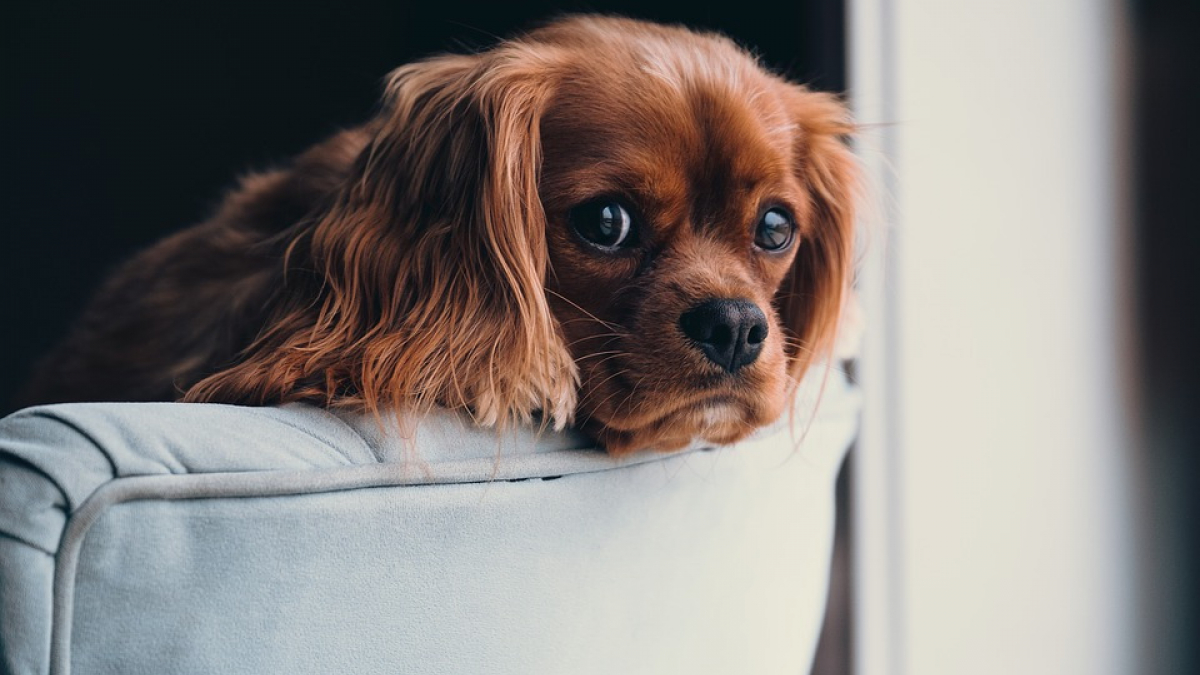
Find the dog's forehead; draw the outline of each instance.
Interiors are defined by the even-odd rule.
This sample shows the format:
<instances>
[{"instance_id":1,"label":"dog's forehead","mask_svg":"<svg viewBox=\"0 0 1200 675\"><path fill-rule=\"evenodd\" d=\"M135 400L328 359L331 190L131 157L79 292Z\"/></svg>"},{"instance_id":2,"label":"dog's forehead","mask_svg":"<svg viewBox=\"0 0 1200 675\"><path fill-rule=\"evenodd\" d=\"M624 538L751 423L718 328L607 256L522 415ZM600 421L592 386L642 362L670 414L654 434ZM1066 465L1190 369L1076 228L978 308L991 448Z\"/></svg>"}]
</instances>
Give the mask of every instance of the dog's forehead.
<instances>
[{"instance_id":1,"label":"dog's forehead","mask_svg":"<svg viewBox=\"0 0 1200 675\"><path fill-rule=\"evenodd\" d=\"M688 61L677 61L668 69L664 61L643 59L611 68L606 76L598 67L563 81L541 124L546 171L555 174L586 174L585 182L572 185L577 190L587 190L589 181L633 190L666 193L693 192L711 187L749 191L763 182L782 182L794 175L798 128L789 114L782 91L787 85L757 70L742 72L728 66L703 67L708 61L697 58L688 72Z\"/></svg>"}]
</instances>

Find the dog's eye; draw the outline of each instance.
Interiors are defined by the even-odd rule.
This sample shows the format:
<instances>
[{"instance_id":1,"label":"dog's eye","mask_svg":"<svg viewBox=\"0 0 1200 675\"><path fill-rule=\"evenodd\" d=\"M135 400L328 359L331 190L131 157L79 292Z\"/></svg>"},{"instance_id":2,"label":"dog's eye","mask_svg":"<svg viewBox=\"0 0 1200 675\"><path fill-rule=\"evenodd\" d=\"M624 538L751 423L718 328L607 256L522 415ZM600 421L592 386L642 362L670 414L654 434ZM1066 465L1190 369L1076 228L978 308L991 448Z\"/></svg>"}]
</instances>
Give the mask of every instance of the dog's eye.
<instances>
[{"instance_id":1,"label":"dog's eye","mask_svg":"<svg viewBox=\"0 0 1200 675\"><path fill-rule=\"evenodd\" d=\"M784 249L791 243L794 236L795 227L790 217L783 210L776 208L771 208L764 213L757 225L755 236L755 243L759 248L769 251L778 251Z\"/></svg>"},{"instance_id":2,"label":"dog's eye","mask_svg":"<svg viewBox=\"0 0 1200 675\"><path fill-rule=\"evenodd\" d=\"M633 243L633 221L627 209L617 202L608 200L602 200L577 206L568 214L571 224L579 235L589 242L605 250L615 250Z\"/></svg>"}]
</instances>

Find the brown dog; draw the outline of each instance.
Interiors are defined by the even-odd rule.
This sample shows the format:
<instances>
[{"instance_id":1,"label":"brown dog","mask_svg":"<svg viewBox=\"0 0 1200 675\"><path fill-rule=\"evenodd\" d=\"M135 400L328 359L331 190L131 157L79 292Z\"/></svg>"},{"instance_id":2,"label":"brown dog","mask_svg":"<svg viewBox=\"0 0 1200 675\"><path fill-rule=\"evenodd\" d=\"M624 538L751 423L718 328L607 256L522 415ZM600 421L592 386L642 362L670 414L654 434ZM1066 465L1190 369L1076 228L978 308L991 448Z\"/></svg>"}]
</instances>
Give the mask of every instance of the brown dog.
<instances>
[{"instance_id":1,"label":"brown dog","mask_svg":"<svg viewBox=\"0 0 1200 675\"><path fill-rule=\"evenodd\" d=\"M781 415L801 374L830 348L852 267L855 164L841 139L853 129L836 98L785 82L724 37L618 18L576 17L558 21L480 54L440 56L402 67L389 76L380 113L360 127L344 131L299 155L288 167L246 177L210 220L162 241L127 263L102 289L69 337L42 363L27 394L28 403L88 400L181 400L263 405L294 401L410 412L441 406L468 411L482 425L527 421L540 412L560 426L574 421L616 455L643 448L677 449L695 438L732 443Z\"/></svg>"}]
</instances>

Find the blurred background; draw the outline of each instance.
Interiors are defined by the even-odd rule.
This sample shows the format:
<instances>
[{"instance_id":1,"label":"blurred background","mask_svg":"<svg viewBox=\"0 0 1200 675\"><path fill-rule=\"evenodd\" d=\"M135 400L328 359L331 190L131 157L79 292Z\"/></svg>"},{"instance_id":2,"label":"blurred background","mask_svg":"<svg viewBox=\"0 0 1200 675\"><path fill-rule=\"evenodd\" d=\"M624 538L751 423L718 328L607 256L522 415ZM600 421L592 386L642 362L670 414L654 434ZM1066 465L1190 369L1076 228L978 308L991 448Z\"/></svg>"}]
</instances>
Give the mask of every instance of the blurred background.
<instances>
[{"instance_id":1,"label":"blurred background","mask_svg":"<svg viewBox=\"0 0 1200 675\"><path fill-rule=\"evenodd\" d=\"M876 189L861 287L870 320L866 353L859 368L868 403L862 441L841 477L839 535L827 628L814 672L875 674L1044 673L1200 673L1200 488L1200 229L1193 204L1200 177L1200 0L1014 0L1002 3L888 0L704 3L652 2L408 2L133 4L58 0L9 6L4 26L5 215L1 225L0 415L39 355L61 336L100 280L131 252L205 217L238 173L270 165L371 114L383 75L397 65L437 51L475 49L562 12L601 11L717 29L756 49L766 63L820 90L847 91L865 128L858 148Z\"/></svg>"}]
</instances>

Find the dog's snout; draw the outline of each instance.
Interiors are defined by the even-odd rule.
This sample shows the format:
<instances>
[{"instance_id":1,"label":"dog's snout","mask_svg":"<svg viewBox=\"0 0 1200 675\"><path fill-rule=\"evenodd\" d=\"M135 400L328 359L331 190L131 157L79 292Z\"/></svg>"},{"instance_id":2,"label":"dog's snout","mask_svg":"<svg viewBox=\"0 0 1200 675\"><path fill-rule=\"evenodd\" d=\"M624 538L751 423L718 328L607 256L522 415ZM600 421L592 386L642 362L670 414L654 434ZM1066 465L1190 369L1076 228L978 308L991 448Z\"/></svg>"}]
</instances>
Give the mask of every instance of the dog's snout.
<instances>
[{"instance_id":1,"label":"dog's snout","mask_svg":"<svg viewBox=\"0 0 1200 675\"><path fill-rule=\"evenodd\" d=\"M731 373L754 362L759 356L768 331L768 325L765 315L757 305L745 299L709 299L686 311L680 318L679 324L684 334L695 342L697 346L710 360Z\"/></svg>"}]
</instances>

